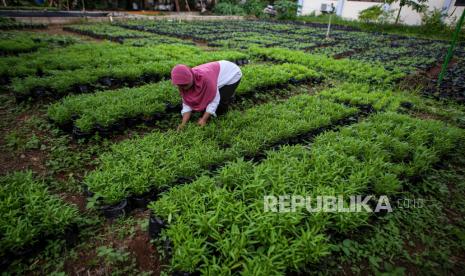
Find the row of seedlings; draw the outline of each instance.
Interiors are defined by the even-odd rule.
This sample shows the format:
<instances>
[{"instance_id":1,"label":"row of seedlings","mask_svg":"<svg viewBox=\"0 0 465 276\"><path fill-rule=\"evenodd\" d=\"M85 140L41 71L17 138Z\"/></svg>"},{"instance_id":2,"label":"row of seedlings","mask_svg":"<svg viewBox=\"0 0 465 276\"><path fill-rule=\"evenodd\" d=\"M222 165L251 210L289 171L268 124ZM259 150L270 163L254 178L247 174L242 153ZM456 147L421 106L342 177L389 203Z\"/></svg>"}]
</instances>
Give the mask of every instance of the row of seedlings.
<instances>
[{"instance_id":1,"label":"row of seedlings","mask_svg":"<svg viewBox=\"0 0 465 276\"><path fill-rule=\"evenodd\" d=\"M160 192L178 184L183 183L204 172L213 170L227 161L243 156L250 158L260 157L265 149L287 143L297 143L333 126L357 121L359 110L307 95L297 95L283 102L263 104L243 111L231 111L223 117L214 120L202 128L190 125L181 132L170 130L163 132L155 131L143 137L129 140L113 145L110 151L101 155L99 159L99 166L87 175L84 181L106 214L119 215L129 210L134 206L143 206Z\"/></svg>"},{"instance_id":2,"label":"row of seedlings","mask_svg":"<svg viewBox=\"0 0 465 276\"><path fill-rule=\"evenodd\" d=\"M62 47L70 45L76 43L78 40L70 36L54 35L44 35L35 33L25 32L2 32L0 35L0 56L5 56L22 54L36 51L40 48L44 48L49 49L56 47Z\"/></svg>"},{"instance_id":3,"label":"row of seedlings","mask_svg":"<svg viewBox=\"0 0 465 276\"><path fill-rule=\"evenodd\" d=\"M401 108L412 109L418 102L418 98L406 93L396 92L389 90L376 87L371 87L370 85L363 83L344 83L335 88L328 89L321 91L318 95L323 98L332 100L341 103L361 108L366 107L371 107L377 111L397 111Z\"/></svg>"},{"instance_id":4,"label":"row of seedlings","mask_svg":"<svg viewBox=\"0 0 465 276\"><path fill-rule=\"evenodd\" d=\"M84 24L67 26L63 28L64 30L78 33L100 39L106 39L115 42L122 43L137 47L142 47L150 45L167 44L177 44L196 45L192 42L167 36L157 35L145 32L134 30L129 30L114 24L104 23L100 23L98 24Z\"/></svg>"},{"instance_id":5,"label":"row of seedlings","mask_svg":"<svg viewBox=\"0 0 465 276\"><path fill-rule=\"evenodd\" d=\"M15 19L6 17L0 17L0 30L12 30L33 29L45 29L49 26L47 24L33 23L28 23L16 21Z\"/></svg>"},{"instance_id":6,"label":"row of seedlings","mask_svg":"<svg viewBox=\"0 0 465 276\"><path fill-rule=\"evenodd\" d=\"M48 117L66 131L73 130L75 137L80 138L90 136L96 132L103 136L108 136L114 131L120 131L142 122L150 125L162 118L167 111L179 111L181 100L177 88L168 81L162 81L158 83L146 85L136 88L126 88L89 94L68 96L61 101L50 106L48 110ZM249 94L287 85L320 80L321 76L314 71L303 66L294 64L270 65L247 65L242 68L243 78L237 90L237 97L244 97Z\"/></svg>"},{"instance_id":7,"label":"row of seedlings","mask_svg":"<svg viewBox=\"0 0 465 276\"><path fill-rule=\"evenodd\" d=\"M63 27L63 30L80 34L88 36L99 39L105 39L119 43L123 43L125 39L130 38L144 38L150 36L150 34L138 31L130 30L126 29L107 23L93 23L89 24L71 25Z\"/></svg>"},{"instance_id":8,"label":"row of seedlings","mask_svg":"<svg viewBox=\"0 0 465 276\"><path fill-rule=\"evenodd\" d=\"M18 101L32 97L37 98L48 97L57 99L71 93L85 93L101 88L109 88L113 89L118 87L135 85L157 81L168 76L172 67L180 62L191 66L222 59L241 62L247 58L246 54L233 51L217 51L207 52L193 46L181 45L168 45L150 46L142 48L106 43L95 44L89 43L67 47L65 51L56 50L46 53L39 51L35 54L12 58L7 58L0 68L0 75L8 77L13 77L11 85L13 92Z\"/></svg>"},{"instance_id":9,"label":"row of seedlings","mask_svg":"<svg viewBox=\"0 0 465 276\"><path fill-rule=\"evenodd\" d=\"M299 51L290 50L282 48L265 48L251 47L250 52L254 55L266 60L280 62L286 62L304 65L315 70L320 71L326 74L330 77L347 81L362 82L366 82L370 84L385 85L389 85L405 76L406 75L398 70L388 71L381 65L376 66L372 64L355 60L341 59L338 60L320 55L315 55L306 53Z\"/></svg>"},{"instance_id":10,"label":"row of seedlings","mask_svg":"<svg viewBox=\"0 0 465 276\"><path fill-rule=\"evenodd\" d=\"M317 137L311 146L291 146L269 152L267 158L257 165L240 159L229 164L213 177L202 176L190 184L172 188L149 206L154 215L150 220L150 231L168 259L167 272L196 273L218 275L280 275L305 272L307 267L314 267L327 256L331 254L332 241L335 236L343 236L354 232L369 224L370 218L382 213L375 213L376 209L389 211L389 200L401 193L404 186L411 185L410 178L427 173L435 163L452 151L465 138L463 130L451 127L437 121L425 121L394 113L380 113L361 123L343 128L338 132L327 132ZM373 197L366 208L359 202L354 205L349 205L356 195ZM319 196L328 196L337 199L337 206L325 210L324 199L318 200ZM337 212L338 208L344 208L344 212Z\"/></svg>"},{"instance_id":11,"label":"row of seedlings","mask_svg":"<svg viewBox=\"0 0 465 276\"><path fill-rule=\"evenodd\" d=\"M60 239L66 240L68 244L72 244L77 240L79 217L77 207L68 204L58 197L49 192L45 183L35 179L30 171L28 172L15 172L0 177L0 223L0 268L6 268L10 263L16 259L30 256L37 253L45 247L47 240Z\"/></svg>"}]
</instances>

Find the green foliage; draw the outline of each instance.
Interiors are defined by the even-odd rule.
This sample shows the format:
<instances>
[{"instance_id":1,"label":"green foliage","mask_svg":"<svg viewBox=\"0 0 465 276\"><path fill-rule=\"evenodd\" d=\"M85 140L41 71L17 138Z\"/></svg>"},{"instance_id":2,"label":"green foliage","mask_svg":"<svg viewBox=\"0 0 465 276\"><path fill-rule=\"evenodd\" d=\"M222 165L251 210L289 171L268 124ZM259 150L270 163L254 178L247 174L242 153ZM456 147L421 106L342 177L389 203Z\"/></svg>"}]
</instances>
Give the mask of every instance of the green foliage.
<instances>
[{"instance_id":1,"label":"green foliage","mask_svg":"<svg viewBox=\"0 0 465 276\"><path fill-rule=\"evenodd\" d=\"M353 105L371 105L376 111L397 111L403 102L408 102L417 105L418 99L409 94L394 93L392 90L386 89L373 88L366 84L354 83L345 83L333 89L325 89L318 94L324 98L336 100L337 102L341 102Z\"/></svg>"},{"instance_id":2,"label":"green foliage","mask_svg":"<svg viewBox=\"0 0 465 276\"><path fill-rule=\"evenodd\" d=\"M216 4L213 10L213 11L215 14L224 15L245 15L245 12L243 8L237 4L229 2L220 2Z\"/></svg>"},{"instance_id":3,"label":"green foliage","mask_svg":"<svg viewBox=\"0 0 465 276\"><path fill-rule=\"evenodd\" d=\"M113 265L117 264L121 262L125 262L129 260L129 253L104 246L101 246L97 248L97 255L100 257L104 258L105 262L109 265Z\"/></svg>"},{"instance_id":4,"label":"green foliage","mask_svg":"<svg viewBox=\"0 0 465 276\"><path fill-rule=\"evenodd\" d=\"M247 0L245 4L243 6L244 11L249 15L253 15L257 17L258 18L263 16L263 11L266 6L266 3L262 1L258 0Z\"/></svg>"},{"instance_id":5,"label":"green foliage","mask_svg":"<svg viewBox=\"0 0 465 276\"><path fill-rule=\"evenodd\" d=\"M421 12L426 8L427 8L427 5L425 3L428 1L426 0L416 0L418 1L410 0L389 0L386 2L390 4L399 2L399 5L401 8L405 6L412 8L414 11Z\"/></svg>"},{"instance_id":6,"label":"green foliage","mask_svg":"<svg viewBox=\"0 0 465 276\"><path fill-rule=\"evenodd\" d=\"M422 25L423 27L431 30L431 32L439 32L437 33L450 31L451 28L444 23L445 17L445 16L440 9L435 9L431 11L426 10L423 12L422 19Z\"/></svg>"},{"instance_id":7,"label":"green foliage","mask_svg":"<svg viewBox=\"0 0 465 276\"><path fill-rule=\"evenodd\" d=\"M12 18L2 17L0 21L0 30L6 30L25 29L31 29L38 28L40 29L47 28L47 24L42 24L26 23L17 21Z\"/></svg>"},{"instance_id":8,"label":"green foliage","mask_svg":"<svg viewBox=\"0 0 465 276\"><path fill-rule=\"evenodd\" d=\"M376 195L392 195L399 192L406 180L405 176L421 174L443 155L455 149L458 141L464 138L463 130L447 127L442 122L424 121L393 113L377 114L366 121L343 129L339 132L327 132L317 137L310 148L299 146L284 147L278 151L270 151L266 159L258 164L238 160L223 167L215 177L200 177L191 184L173 188L149 207L154 213L169 224L167 229L163 230L160 240L171 240L173 247L173 254L169 266L170 272L175 270L216 274L251 273L281 274L290 269L300 271L310 262L316 263L331 252L327 232L348 233L368 223L370 213L307 213L304 207L295 212L285 213L264 212L263 197L267 195L300 195L314 198L319 195L346 195L363 194L370 191ZM350 256L354 246L350 240L345 240L339 250ZM368 256L375 267L380 260L375 256ZM428 155L416 156L420 150L428 150ZM427 160L428 166L418 166Z\"/></svg>"},{"instance_id":9,"label":"green foliage","mask_svg":"<svg viewBox=\"0 0 465 276\"><path fill-rule=\"evenodd\" d=\"M136 264L134 258L130 254L130 253L121 249L117 249L105 246L101 246L97 248L97 256L103 260L107 269L111 271L111 275L118 275L139 274L136 268Z\"/></svg>"},{"instance_id":10,"label":"green foliage","mask_svg":"<svg viewBox=\"0 0 465 276\"><path fill-rule=\"evenodd\" d=\"M73 115L78 115L78 119L73 123L83 131L91 131L96 124L106 127L110 126L114 123L126 118L134 118L140 116L145 116L149 117L157 113L163 113L166 108L166 104L176 105L182 102L176 87L172 85L170 81L162 81L162 82L147 85L136 88L127 88L111 91L100 92L93 94L69 96L58 103L51 105L48 110L48 117L60 125L71 122ZM301 81L319 78L319 74L310 69L300 65L290 64L283 64L281 65L247 65L242 68L243 74L243 79L237 90L237 95L243 95L255 92L259 89L279 84L285 84L291 80Z\"/></svg>"},{"instance_id":11,"label":"green foliage","mask_svg":"<svg viewBox=\"0 0 465 276\"><path fill-rule=\"evenodd\" d=\"M0 65L0 75L15 77L12 81L13 92L27 96L37 87L45 88L51 94L65 95L71 92L74 86L80 84L96 84L101 77L109 77L124 81L134 81L144 75L156 77L163 77L168 76L172 67L177 64L182 63L193 66L207 62L224 59L231 60L244 59L246 55L238 52L230 51L222 51L206 52L197 47L184 45L160 45L141 48L124 45L116 45L112 43L85 44L73 45L64 49L58 49L50 51L39 51L35 53L4 59L5 62ZM45 74L42 78L35 75L39 69Z\"/></svg>"},{"instance_id":12,"label":"green foliage","mask_svg":"<svg viewBox=\"0 0 465 276\"><path fill-rule=\"evenodd\" d=\"M298 3L296 1L284 0L279 0L275 2L275 7L277 11L277 17L278 19L287 20L291 20L296 19L297 15L297 11L299 7Z\"/></svg>"},{"instance_id":13,"label":"green foliage","mask_svg":"<svg viewBox=\"0 0 465 276\"><path fill-rule=\"evenodd\" d=\"M25 137L22 133L15 130L14 130L10 132L5 136L6 144L10 149L14 150L25 151L23 150L38 149L40 146L40 141L38 137L34 134L33 134L29 137Z\"/></svg>"},{"instance_id":14,"label":"green foliage","mask_svg":"<svg viewBox=\"0 0 465 276\"><path fill-rule=\"evenodd\" d=\"M357 109L351 108L346 108L341 105L307 95L295 96L283 103L270 103L254 107L243 112L237 111L232 111L202 128L191 126L181 132L169 131L164 133L154 132L143 137L127 141L114 145L110 152L100 156L100 165L96 170L87 175L85 182L92 191L109 203L117 202L130 194L139 194L147 191L151 188L160 189L174 185L176 180L181 177L193 177L198 175L209 167L245 155L255 155L269 146L281 140L299 135L329 124L339 119L355 113Z\"/></svg>"},{"instance_id":15,"label":"green foliage","mask_svg":"<svg viewBox=\"0 0 465 276\"><path fill-rule=\"evenodd\" d=\"M413 10L417 12L422 12L429 6L426 4L427 0L389 0L386 2L390 4L399 2L399 8L397 16L395 22L395 24L399 23L400 15L401 11L404 6L410 7Z\"/></svg>"},{"instance_id":16,"label":"green foliage","mask_svg":"<svg viewBox=\"0 0 465 276\"><path fill-rule=\"evenodd\" d=\"M376 6L372 6L359 12L359 17L358 15L359 20L360 20L367 23L368 22L376 22L383 13L382 6L378 6L374 5Z\"/></svg>"},{"instance_id":17,"label":"green foliage","mask_svg":"<svg viewBox=\"0 0 465 276\"><path fill-rule=\"evenodd\" d=\"M65 203L59 198L49 193L45 184L39 181L34 180L31 172L17 172L0 177L0 183L2 188L0 191L0 227L2 235L0 242L1 247L0 256L11 250L14 251L24 249L38 241L38 239L49 236L52 237L63 234L67 226L77 221L78 215L77 209Z\"/></svg>"},{"instance_id":18,"label":"green foliage","mask_svg":"<svg viewBox=\"0 0 465 276\"><path fill-rule=\"evenodd\" d=\"M320 71L323 73L335 78L347 81L361 81L368 82L371 84L380 84L387 85L404 76L405 75L398 70L388 71L380 65L375 65L355 60L343 59L338 60L324 56L304 53L300 51L290 50L282 48L264 48L253 47L249 50L253 54L260 57L264 57L282 62L287 62L299 64L306 66L316 71Z\"/></svg>"},{"instance_id":19,"label":"green foliage","mask_svg":"<svg viewBox=\"0 0 465 276\"><path fill-rule=\"evenodd\" d=\"M22 53L33 52L40 48L46 48L50 49L56 47L61 47L76 43L78 40L70 36L48 35L42 35L37 33L23 32L2 32L0 35L0 55L14 55Z\"/></svg>"}]
</instances>

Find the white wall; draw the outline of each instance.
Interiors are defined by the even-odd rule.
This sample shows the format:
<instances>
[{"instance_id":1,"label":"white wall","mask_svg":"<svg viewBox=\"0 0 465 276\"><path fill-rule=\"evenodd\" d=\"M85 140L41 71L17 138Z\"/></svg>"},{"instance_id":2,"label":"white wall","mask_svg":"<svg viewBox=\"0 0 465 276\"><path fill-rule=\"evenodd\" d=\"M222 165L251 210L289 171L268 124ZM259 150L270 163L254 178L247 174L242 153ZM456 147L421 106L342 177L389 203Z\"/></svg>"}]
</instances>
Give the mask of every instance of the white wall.
<instances>
[{"instance_id":1,"label":"white wall","mask_svg":"<svg viewBox=\"0 0 465 276\"><path fill-rule=\"evenodd\" d=\"M381 5L384 3L367 2L357 1L339 0L341 1L333 0L303 0L302 13L304 15L312 13L314 10L317 15L321 13L320 12L321 4L325 3L329 5L332 3L337 7L338 3L343 5L342 12L341 16L348 19L357 19L360 11L375 5ZM408 7L403 6L400 17L403 23L410 25L416 25L421 24L421 14L415 11ZM443 5L448 0L430 0L426 3L429 7L428 10L438 9L442 9ZM457 7L454 16L459 17L463 11L465 7ZM452 0L448 13L450 15L455 8L454 4L456 0ZM399 7L398 2L391 5L390 9L398 11ZM394 13L394 17L398 14ZM447 21L450 22L449 18Z\"/></svg>"},{"instance_id":2,"label":"white wall","mask_svg":"<svg viewBox=\"0 0 465 276\"><path fill-rule=\"evenodd\" d=\"M451 18L449 18L445 21L449 23L455 20L456 23L462 14L465 8L465 7L455 7L454 5L456 1L454 0L452 0L452 2L447 14L450 15L448 16L452 15Z\"/></svg>"},{"instance_id":3,"label":"white wall","mask_svg":"<svg viewBox=\"0 0 465 276\"><path fill-rule=\"evenodd\" d=\"M344 2L344 6L343 11L341 16L348 19L358 19L359 12L372 6L379 5L383 4L381 3L369 2L353 1L349 1L345 0Z\"/></svg>"},{"instance_id":4,"label":"white wall","mask_svg":"<svg viewBox=\"0 0 465 276\"><path fill-rule=\"evenodd\" d=\"M316 15L317 15L321 14L320 10L321 8L321 4L326 4L330 5L332 2L336 8L338 1L339 0L303 0L302 10L302 14L305 15L307 15L315 11Z\"/></svg>"}]
</instances>

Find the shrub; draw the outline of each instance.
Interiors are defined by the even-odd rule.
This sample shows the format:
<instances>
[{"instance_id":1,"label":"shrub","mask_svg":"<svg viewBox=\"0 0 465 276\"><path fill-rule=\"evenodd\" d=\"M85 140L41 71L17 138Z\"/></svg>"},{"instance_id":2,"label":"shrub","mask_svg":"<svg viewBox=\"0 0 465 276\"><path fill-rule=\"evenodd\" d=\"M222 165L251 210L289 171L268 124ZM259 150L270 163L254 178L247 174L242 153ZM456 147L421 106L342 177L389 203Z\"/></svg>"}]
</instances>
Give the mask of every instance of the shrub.
<instances>
[{"instance_id":1,"label":"shrub","mask_svg":"<svg viewBox=\"0 0 465 276\"><path fill-rule=\"evenodd\" d=\"M366 22L366 23L370 22L374 22L378 21L379 17L383 14L382 6L373 6L371 7L370 7L361 11L360 10L359 16L358 18L362 21Z\"/></svg>"},{"instance_id":2,"label":"shrub","mask_svg":"<svg viewBox=\"0 0 465 276\"><path fill-rule=\"evenodd\" d=\"M228 2L220 2L214 7L213 11L214 13L222 15L245 15L245 12L243 8L237 4L232 3Z\"/></svg>"},{"instance_id":3,"label":"shrub","mask_svg":"<svg viewBox=\"0 0 465 276\"><path fill-rule=\"evenodd\" d=\"M263 12L264 8L266 7L266 3L262 1L258 0L247 0L245 4L243 6L244 11L249 15L253 15L257 17L262 17L264 13Z\"/></svg>"},{"instance_id":4,"label":"shrub","mask_svg":"<svg viewBox=\"0 0 465 276\"><path fill-rule=\"evenodd\" d=\"M449 28L444 21L445 17L445 16L440 9L435 9L431 11L426 10L424 11L421 20L422 18L422 26L430 32L434 33L435 32L440 32L447 31L451 30Z\"/></svg>"},{"instance_id":5,"label":"shrub","mask_svg":"<svg viewBox=\"0 0 465 276\"><path fill-rule=\"evenodd\" d=\"M275 7L277 11L277 17L278 19L287 20L292 20L297 18L297 11L299 7L298 3L296 1L284 0L279 0L275 3Z\"/></svg>"}]
</instances>

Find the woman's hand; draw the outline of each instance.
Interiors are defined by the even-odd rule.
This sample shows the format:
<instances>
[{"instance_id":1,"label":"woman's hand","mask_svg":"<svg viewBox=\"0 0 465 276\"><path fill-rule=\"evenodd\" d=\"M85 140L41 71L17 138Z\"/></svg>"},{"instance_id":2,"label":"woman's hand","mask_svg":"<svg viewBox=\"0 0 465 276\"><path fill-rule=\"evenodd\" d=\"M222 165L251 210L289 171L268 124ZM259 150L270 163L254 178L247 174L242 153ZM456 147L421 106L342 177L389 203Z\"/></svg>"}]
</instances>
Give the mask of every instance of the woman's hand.
<instances>
[{"instance_id":1,"label":"woman's hand","mask_svg":"<svg viewBox=\"0 0 465 276\"><path fill-rule=\"evenodd\" d=\"M191 115L191 112L185 112L182 116L182 120L181 124L177 127L177 131L181 131L190 119Z\"/></svg>"},{"instance_id":2,"label":"woman's hand","mask_svg":"<svg viewBox=\"0 0 465 276\"><path fill-rule=\"evenodd\" d=\"M181 131L185 126L185 124L181 124L177 127L177 131Z\"/></svg>"},{"instance_id":3,"label":"woman's hand","mask_svg":"<svg viewBox=\"0 0 465 276\"><path fill-rule=\"evenodd\" d=\"M197 123L198 123L199 126L205 126L207 124L207 120L205 120L202 118L200 118Z\"/></svg>"},{"instance_id":4,"label":"woman's hand","mask_svg":"<svg viewBox=\"0 0 465 276\"><path fill-rule=\"evenodd\" d=\"M199 119L197 123L198 123L199 126L205 126L207 123L210 116L210 113L206 112L205 112L203 116Z\"/></svg>"}]
</instances>

